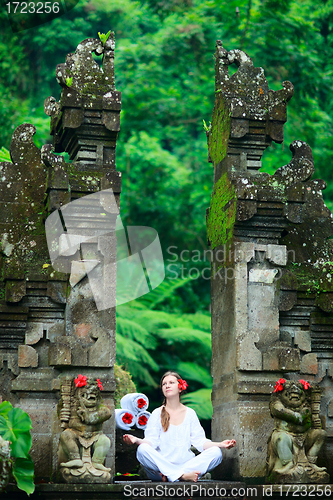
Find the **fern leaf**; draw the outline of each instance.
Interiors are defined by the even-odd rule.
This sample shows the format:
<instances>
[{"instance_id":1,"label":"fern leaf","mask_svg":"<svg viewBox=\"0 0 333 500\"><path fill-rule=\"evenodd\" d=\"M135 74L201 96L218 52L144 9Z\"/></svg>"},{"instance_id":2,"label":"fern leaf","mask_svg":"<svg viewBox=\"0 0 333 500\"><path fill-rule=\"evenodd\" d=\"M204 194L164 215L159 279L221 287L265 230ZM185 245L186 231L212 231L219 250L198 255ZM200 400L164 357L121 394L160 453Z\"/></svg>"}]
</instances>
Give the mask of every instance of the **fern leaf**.
<instances>
[{"instance_id":1,"label":"fern leaf","mask_svg":"<svg viewBox=\"0 0 333 500\"><path fill-rule=\"evenodd\" d=\"M199 390L182 396L182 403L183 403L195 410L200 420L201 419L208 420L212 418L213 413L213 409L211 401L211 389L201 389Z\"/></svg>"},{"instance_id":2,"label":"fern leaf","mask_svg":"<svg viewBox=\"0 0 333 500\"><path fill-rule=\"evenodd\" d=\"M206 331L211 333L211 318L210 314L206 314L202 312L198 312L194 314L187 314L186 317L191 323L193 328Z\"/></svg>"},{"instance_id":3,"label":"fern leaf","mask_svg":"<svg viewBox=\"0 0 333 500\"><path fill-rule=\"evenodd\" d=\"M150 292L139 299L137 299L151 309L153 309L158 303L162 302L173 294L176 289L185 285L193 278L188 278L184 279L165 280L156 288Z\"/></svg>"},{"instance_id":4,"label":"fern leaf","mask_svg":"<svg viewBox=\"0 0 333 500\"><path fill-rule=\"evenodd\" d=\"M145 364L149 366L151 370L157 371L159 368L158 364L156 363L144 347L138 343L130 339L124 337L118 333L116 335L117 351L119 355L119 359L123 362L123 360L130 360L139 362Z\"/></svg>"},{"instance_id":5,"label":"fern leaf","mask_svg":"<svg viewBox=\"0 0 333 500\"><path fill-rule=\"evenodd\" d=\"M144 310L142 311L138 311L136 315L137 321L145 328L152 333L156 333L159 329L164 328L170 328L178 326L179 320L175 315L161 311L154 311Z\"/></svg>"},{"instance_id":6,"label":"fern leaf","mask_svg":"<svg viewBox=\"0 0 333 500\"><path fill-rule=\"evenodd\" d=\"M177 328L165 329L161 329L155 334L158 336L165 339L169 345L175 343L179 343L188 345L191 344L199 344L204 351L204 353L210 355L211 353L211 335L205 332L198 330L187 328L181 328Z\"/></svg>"},{"instance_id":7,"label":"fern leaf","mask_svg":"<svg viewBox=\"0 0 333 500\"><path fill-rule=\"evenodd\" d=\"M135 341L152 349L156 348L156 339L143 327L139 323L135 321L124 318L118 318L116 325L116 331L124 337Z\"/></svg>"},{"instance_id":8,"label":"fern leaf","mask_svg":"<svg viewBox=\"0 0 333 500\"><path fill-rule=\"evenodd\" d=\"M210 390L212 387L212 377L207 369L197 364L192 362L188 362L180 361L176 366L176 371L178 372L186 379L198 382Z\"/></svg>"}]
</instances>

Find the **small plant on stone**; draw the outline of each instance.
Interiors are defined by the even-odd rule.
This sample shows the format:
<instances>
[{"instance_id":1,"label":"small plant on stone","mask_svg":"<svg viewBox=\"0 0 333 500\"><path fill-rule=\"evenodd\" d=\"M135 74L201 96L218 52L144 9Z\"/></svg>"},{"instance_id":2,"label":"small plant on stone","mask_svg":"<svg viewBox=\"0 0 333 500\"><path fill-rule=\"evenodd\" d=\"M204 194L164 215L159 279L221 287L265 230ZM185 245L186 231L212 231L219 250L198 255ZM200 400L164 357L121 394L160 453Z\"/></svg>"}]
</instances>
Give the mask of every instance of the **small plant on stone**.
<instances>
[{"instance_id":1,"label":"small plant on stone","mask_svg":"<svg viewBox=\"0 0 333 500\"><path fill-rule=\"evenodd\" d=\"M10 442L10 453L12 461L12 474L17 484L18 488L24 491L29 495L34 492L35 488L34 481L34 465L29 453L32 443L31 433L32 425L29 415L20 408L13 408L10 402L4 401L0 406L0 434L3 439Z\"/></svg>"},{"instance_id":2,"label":"small plant on stone","mask_svg":"<svg viewBox=\"0 0 333 500\"><path fill-rule=\"evenodd\" d=\"M106 42L108 39L110 35L111 31L110 29L106 34L98 32L99 37L103 45L104 47L106 43Z\"/></svg>"},{"instance_id":3,"label":"small plant on stone","mask_svg":"<svg viewBox=\"0 0 333 500\"><path fill-rule=\"evenodd\" d=\"M11 159L9 151L6 148L2 147L1 146L0 153L0 159L1 163L3 161L11 162Z\"/></svg>"},{"instance_id":4,"label":"small plant on stone","mask_svg":"<svg viewBox=\"0 0 333 500\"><path fill-rule=\"evenodd\" d=\"M212 127L211 122L210 122L208 127L205 121L206 120L203 120L203 126L206 133L210 132L210 131Z\"/></svg>"}]
</instances>

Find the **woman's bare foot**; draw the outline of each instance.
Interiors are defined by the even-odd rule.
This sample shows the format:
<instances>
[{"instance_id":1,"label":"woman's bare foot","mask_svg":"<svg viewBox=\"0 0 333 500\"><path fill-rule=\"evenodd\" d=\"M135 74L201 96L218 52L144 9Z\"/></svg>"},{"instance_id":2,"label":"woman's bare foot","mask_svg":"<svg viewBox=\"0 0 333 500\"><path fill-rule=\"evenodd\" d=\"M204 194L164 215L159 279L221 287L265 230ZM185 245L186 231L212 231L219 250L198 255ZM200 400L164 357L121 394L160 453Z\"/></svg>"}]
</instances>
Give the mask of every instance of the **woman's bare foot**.
<instances>
[{"instance_id":1,"label":"woman's bare foot","mask_svg":"<svg viewBox=\"0 0 333 500\"><path fill-rule=\"evenodd\" d=\"M162 478L162 482L168 482L168 479L166 475L165 477L165 475L161 473Z\"/></svg>"},{"instance_id":2,"label":"woman's bare foot","mask_svg":"<svg viewBox=\"0 0 333 500\"><path fill-rule=\"evenodd\" d=\"M191 472L185 473L180 477L180 480L186 481L190 481L197 482L199 476L201 472L199 471L195 471Z\"/></svg>"}]
</instances>

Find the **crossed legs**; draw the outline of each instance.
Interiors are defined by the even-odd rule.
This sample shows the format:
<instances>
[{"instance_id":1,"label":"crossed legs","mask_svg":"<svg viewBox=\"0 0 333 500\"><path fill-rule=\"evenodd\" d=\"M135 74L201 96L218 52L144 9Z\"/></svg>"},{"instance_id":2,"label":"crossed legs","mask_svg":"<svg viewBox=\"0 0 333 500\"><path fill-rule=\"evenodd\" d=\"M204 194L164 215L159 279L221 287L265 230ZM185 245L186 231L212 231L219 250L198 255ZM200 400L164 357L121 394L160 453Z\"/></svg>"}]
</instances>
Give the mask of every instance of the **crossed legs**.
<instances>
[{"instance_id":1,"label":"crossed legs","mask_svg":"<svg viewBox=\"0 0 333 500\"><path fill-rule=\"evenodd\" d=\"M196 471L200 471L199 478L208 471L216 467L222 460L222 451L216 446L209 448L180 466L172 463L167 460L157 451L153 447L146 443L142 443L137 450L137 458L144 468L149 478L155 481L161 481L162 476L166 476L169 481L172 482L177 481L184 474L190 473Z\"/></svg>"}]
</instances>

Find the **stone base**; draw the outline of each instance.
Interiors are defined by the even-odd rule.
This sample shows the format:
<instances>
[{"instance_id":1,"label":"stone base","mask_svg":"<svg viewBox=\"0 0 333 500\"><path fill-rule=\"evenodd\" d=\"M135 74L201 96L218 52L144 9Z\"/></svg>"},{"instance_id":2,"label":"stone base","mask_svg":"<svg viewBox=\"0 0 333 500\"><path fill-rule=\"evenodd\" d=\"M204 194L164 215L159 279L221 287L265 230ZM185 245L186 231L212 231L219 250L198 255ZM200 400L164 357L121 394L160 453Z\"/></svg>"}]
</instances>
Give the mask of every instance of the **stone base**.
<instances>
[{"instance_id":1,"label":"stone base","mask_svg":"<svg viewBox=\"0 0 333 500\"><path fill-rule=\"evenodd\" d=\"M311 464L307 462L308 463L300 463L288 471L284 473L280 473L273 471L267 479L267 483L276 484L325 484L329 483L330 478L329 474L325 471L316 471Z\"/></svg>"},{"instance_id":2,"label":"stone base","mask_svg":"<svg viewBox=\"0 0 333 500\"><path fill-rule=\"evenodd\" d=\"M30 496L28 500L112 500L139 499L145 497L125 494L125 486L156 489L156 495L150 495L150 499L158 498L162 500L170 500L170 498L176 498L188 500L194 498L209 498L213 500L244 500L269 498L275 500L284 498L288 499L296 497L301 498L330 498L333 492L333 484L309 484L275 485L251 484L251 482L214 481L200 481L196 483L155 483L140 481L117 484L36 484L36 491ZM1 495L1 500L27 500L27 495L11 483ZM180 493L182 493L182 488L194 485L201 487L201 491L192 491L193 495L186 496L177 494L170 496L170 489L176 486L181 488ZM209 488L226 489L226 496L211 496ZM166 495L161 494L161 488L166 488Z\"/></svg>"},{"instance_id":3,"label":"stone base","mask_svg":"<svg viewBox=\"0 0 333 500\"><path fill-rule=\"evenodd\" d=\"M157 482L135 481L131 482L127 481L121 484L38 484L35 491L29 498L29 500L118 500L148 498L154 499L169 500L173 498L178 498L183 500L187 500L191 498L209 498L212 500L226 500L231 498L234 500L241 500L253 498L261 498L258 489L262 490L262 486L251 487L251 491L246 491L246 483L227 481L200 481L196 483L187 482L167 483ZM1 500L27 500L27 494L23 492L13 485L9 485L6 491L1 494ZM140 494L140 490L144 488L147 492L149 487L149 496ZM138 488L130 495L128 488ZM212 495L212 489L217 490L217 495ZM225 493L225 495L220 495L220 493Z\"/></svg>"},{"instance_id":4,"label":"stone base","mask_svg":"<svg viewBox=\"0 0 333 500\"><path fill-rule=\"evenodd\" d=\"M64 482L69 483L80 483L87 484L106 483L110 483L111 479L111 473L105 469L105 471L97 469L90 463L84 463L82 468L78 468L60 467L59 471L60 475Z\"/></svg>"}]
</instances>

